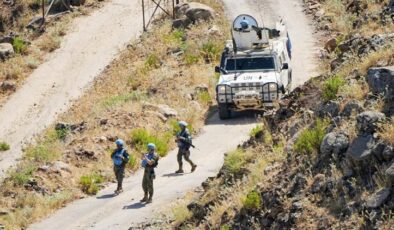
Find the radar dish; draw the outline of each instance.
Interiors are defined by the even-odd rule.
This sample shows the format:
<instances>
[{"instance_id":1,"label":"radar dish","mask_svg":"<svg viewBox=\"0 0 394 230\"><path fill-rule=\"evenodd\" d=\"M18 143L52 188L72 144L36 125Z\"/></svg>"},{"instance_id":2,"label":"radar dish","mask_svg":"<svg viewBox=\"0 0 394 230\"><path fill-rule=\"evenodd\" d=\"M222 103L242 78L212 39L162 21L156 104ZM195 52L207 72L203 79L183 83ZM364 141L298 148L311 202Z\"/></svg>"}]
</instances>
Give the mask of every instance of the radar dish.
<instances>
[{"instance_id":1,"label":"radar dish","mask_svg":"<svg viewBox=\"0 0 394 230\"><path fill-rule=\"evenodd\" d=\"M249 15L245 14L241 14L236 18L235 19L233 23L233 30L243 32L250 32L252 29L252 27L258 27L258 25L257 20L253 17Z\"/></svg>"}]
</instances>

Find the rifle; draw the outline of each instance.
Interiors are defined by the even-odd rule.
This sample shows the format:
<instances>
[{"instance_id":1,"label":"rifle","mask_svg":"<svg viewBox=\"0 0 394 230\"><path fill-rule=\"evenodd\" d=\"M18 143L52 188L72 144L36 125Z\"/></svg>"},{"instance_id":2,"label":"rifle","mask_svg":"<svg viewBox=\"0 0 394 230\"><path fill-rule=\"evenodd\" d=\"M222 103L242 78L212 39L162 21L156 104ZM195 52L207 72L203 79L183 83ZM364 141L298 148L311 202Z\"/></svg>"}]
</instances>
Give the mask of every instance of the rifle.
<instances>
[{"instance_id":1,"label":"rifle","mask_svg":"<svg viewBox=\"0 0 394 230\"><path fill-rule=\"evenodd\" d=\"M177 135L178 142L179 141L180 141L189 145L194 148L196 148L193 144L188 141L184 139L182 139L178 138L181 136Z\"/></svg>"}]
</instances>

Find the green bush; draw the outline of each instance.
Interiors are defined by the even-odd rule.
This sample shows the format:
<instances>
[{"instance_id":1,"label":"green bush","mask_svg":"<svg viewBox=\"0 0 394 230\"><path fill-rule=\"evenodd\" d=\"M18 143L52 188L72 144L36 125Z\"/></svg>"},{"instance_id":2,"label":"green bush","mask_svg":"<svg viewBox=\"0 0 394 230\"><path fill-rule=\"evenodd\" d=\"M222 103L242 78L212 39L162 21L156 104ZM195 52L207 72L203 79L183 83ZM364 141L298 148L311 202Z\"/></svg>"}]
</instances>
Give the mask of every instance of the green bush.
<instances>
[{"instance_id":1,"label":"green bush","mask_svg":"<svg viewBox=\"0 0 394 230\"><path fill-rule=\"evenodd\" d=\"M222 49L221 45L219 45L213 42L209 41L209 42L204 43L201 48L200 51L205 59L210 62L215 61L217 61L221 53Z\"/></svg>"},{"instance_id":2,"label":"green bush","mask_svg":"<svg viewBox=\"0 0 394 230\"><path fill-rule=\"evenodd\" d=\"M338 76L335 76L325 81L323 85L323 91L322 96L324 101L326 102L331 100L336 99L337 94L339 90L339 88L345 84L345 82L342 77Z\"/></svg>"},{"instance_id":3,"label":"green bush","mask_svg":"<svg viewBox=\"0 0 394 230\"><path fill-rule=\"evenodd\" d=\"M135 154L130 154L130 158L128 163L128 167L131 169L136 169L138 164L137 157L136 159Z\"/></svg>"},{"instance_id":4,"label":"green bush","mask_svg":"<svg viewBox=\"0 0 394 230\"><path fill-rule=\"evenodd\" d=\"M187 65L191 65L199 62L200 58L199 56L192 54L185 54L184 57L185 62Z\"/></svg>"},{"instance_id":5,"label":"green bush","mask_svg":"<svg viewBox=\"0 0 394 230\"><path fill-rule=\"evenodd\" d=\"M325 131L328 125L328 121L317 119L316 122L315 127L303 131L297 139L294 145L294 150L297 152L305 154L310 154L315 152L319 152L320 146L325 135L326 131Z\"/></svg>"},{"instance_id":6,"label":"green bush","mask_svg":"<svg viewBox=\"0 0 394 230\"><path fill-rule=\"evenodd\" d=\"M54 142L49 141L45 141L45 142L39 144L33 147L29 147L26 151L26 156L27 158L36 162L45 163L52 162L57 159L61 156L61 153Z\"/></svg>"},{"instance_id":7,"label":"green bush","mask_svg":"<svg viewBox=\"0 0 394 230\"><path fill-rule=\"evenodd\" d=\"M101 106L107 109L112 108L119 105L123 104L130 101L142 101L147 99L147 95L146 94L141 92L142 91L132 91L132 92L120 94L121 95L117 95L106 98L105 100L101 102Z\"/></svg>"},{"instance_id":8,"label":"green bush","mask_svg":"<svg viewBox=\"0 0 394 230\"><path fill-rule=\"evenodd\" d=\"M197 95L198 101L201 103L209 105L212 101L211 94L210 96L209 92L205 91L200 91L202 92L198 92Z\"/></svg>"},{"instance_id":9,"label":"green bush","mask_svg":"<svg viewBox=\"0 0 394 230\"><path fill-rule=\"evenodd\" d=\"M243 204L246 209L258 209L260 207L261 203L261 199L260 194L256 191L252 191L250 192L249 192L244 200Z\"/></svg>"},{"instance_id":10,"label":"green bush","mask_svg":"<svg viewBox=\"0 0 394 230\"><path fill-rule=\"evenodd\" d=\"M22 167L21 167L12 173L11 174L11 180L17 185L21 186L27 183L28 181L31 177L33 173L34 172L35 172L37 168L33 165L32 164L30 165L26 165Z\"/></svg>"},{"instance_id":11,"label":"green bush","mask_svg":"<svg viewBox=\"0 0 394 230\"><path fill-rule=\"evenodd\" d=\"M0 142L0 151L6 151L10 149L10 145L8 143L4 142Z\"/></svg>"},{"instance_id":12,"label":"green bush","mask_svg":"<svg viewBox=\"0 0 394 230\"><path fill-rule=\"evenodd\" d=\"M15 52L19 54L24 54L27 50L27 46L26 44L21 38L18 37L14 38L14 39L12 44Z\"/></svg>"},{"instance_id":13,"label":"green bush","mask_svg":"<svg viewBox=\"0 0 394 230\"><path fill-rule=\"evenodd\" d=\"M146 60L145 63L145 68L150 69L152 69L160 67L160 61L159 56L158 58L156 54L150 54Z\"/></svg>"},{"instance_id":14,"label":"green bush","mask_svg":"<svg viewBox=\"0 0 394 230\"><path fill-rule=\"evenodd\" d=\"M142 152L146 151L146 147L148 143L154 143L156 146L157 153L161 156L165 156L167 153L169 149L169 145L168 144L172 136L171 132L167 132L159 136L151 135L147 130L140 128L141 129L136 129L131 132L131 139L133 144L137 150L137 151Z\"/></svg>"},{"instance_id":15,"label":"green bush","mask_svg":"<svg viewBox=\"0 0 394 230\"><path fill-rule=\"evenodd\" d=\"M224 165L225 169L229 171L231 173L235 173L239 172L241 168L245 165L247 161L247 157L245 152L243 150L239 149L236 150L229 153L228 153L224 160Z\"/></svg>"},{"instance_id":16,"label":"green bush","mask_svg":"<svg viewBox=\"0 0 394 230\"><path fill-rule=\"evenodd\" d=\"M104 178L100 175L96 173L92 173L92 174L81 176L80 181L81 188L84 193L91 195L95 195L99 191L99 187L98 185L104 181Z\"/></svg>"},{"instance_id":17,"label":"green bush","mask_svg":"<svg viewBox=\"0 0 394 230\"><path fill-rule=\"evenodd\" d=\"M69 133L69 129L67 128L63 128L59 129L55 129L56 131L56 135L58 139L64 140L68 134Z\"/></svg>"},{"instance_id":18,"label":"green bush","mask_svg":"<svg viewBox=\"0 0 394 230\"><path fill-rule=\"evenodd\" d=\"M230 230L230 229L229 225L225 224L221 226L220 229L221 230Z\"/></svg>"},{"instance_id":19,"label":"green bush","mask_svg":"<svg viewBox=\"0 0 394 230\"><path fill-rule=\"evenodd\" d=\"M180 43L184 40L185 34L185 32L186 31L177 29L175 30L171 33L171 37L173 41Z\"/></svg>"},{"instance_id":20,"label":"green bush","mask_svg":"<svg viewBox=\"0 0 394 230\"><path fill-rule=\"evenodd\" d=\"M261 133L263 132L263 127L262 125L258 125L252 129L249 134L250 136L251 137L255 137Z\"/></svg>"}]
</instances>

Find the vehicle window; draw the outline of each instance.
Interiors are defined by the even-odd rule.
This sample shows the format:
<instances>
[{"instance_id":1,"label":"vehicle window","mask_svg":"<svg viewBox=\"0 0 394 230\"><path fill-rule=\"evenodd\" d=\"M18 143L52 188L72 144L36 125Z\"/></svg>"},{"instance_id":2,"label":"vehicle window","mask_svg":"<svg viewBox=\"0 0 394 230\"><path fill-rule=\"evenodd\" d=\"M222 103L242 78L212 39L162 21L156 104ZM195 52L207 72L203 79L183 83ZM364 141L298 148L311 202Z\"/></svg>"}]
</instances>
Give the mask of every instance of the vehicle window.
<instances>
[{"instance_id":1,"label":"vehicle window","mask_svg":"<svg viewBox=\"0 0 394 230\"><path fill-rule=\"evenodd\" d=\"M259 70L270 70L275 69L275 62L273 57L258 57L256 58L245 58L231 59L227 59L226 64L226 70L229 71L238 71Z\"/></svg>"}]
</instances>

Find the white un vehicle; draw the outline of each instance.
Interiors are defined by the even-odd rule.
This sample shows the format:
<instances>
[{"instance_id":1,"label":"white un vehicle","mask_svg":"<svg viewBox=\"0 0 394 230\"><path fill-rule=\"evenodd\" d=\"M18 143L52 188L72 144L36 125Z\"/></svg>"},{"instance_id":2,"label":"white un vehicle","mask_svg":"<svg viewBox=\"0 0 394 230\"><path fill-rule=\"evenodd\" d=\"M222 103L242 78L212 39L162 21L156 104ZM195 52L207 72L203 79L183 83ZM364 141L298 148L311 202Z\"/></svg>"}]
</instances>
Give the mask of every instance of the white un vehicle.
<instances>
[{"instance_id":1,"label":"white un vehicle","mask_svg":"<svg viewBox=\"0 0 394 230\"><path fill-rule=\"evenodd\" d=\"M222 55L220 66L215 66L215 71L221 74L216 89L216 97L218 104L220 119L226 119L231 117L231 111L254 110L267 110L273 108L273 103L281 98L285 93L289 92L291 86L292 74L290 62L291 52L290 54L291 44L285 26L280 22L276 23L276 29L263 28L259 27L257 22L251 15L240 15L233 21L232 35L233 39L227 42L226 46Z\"/></svg>"}]
</instances>

